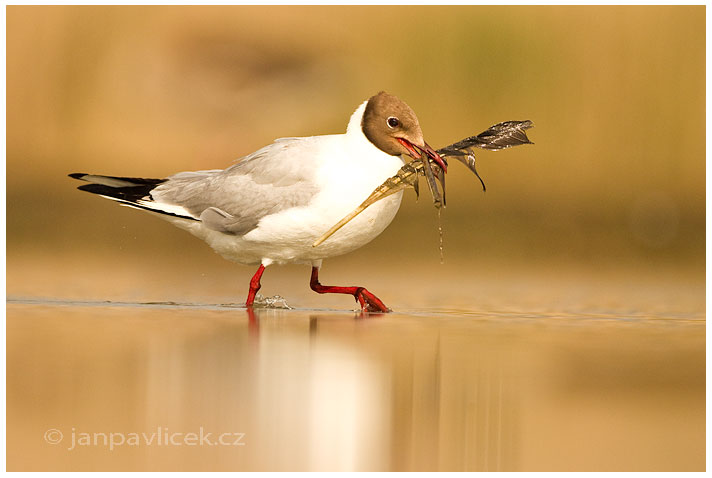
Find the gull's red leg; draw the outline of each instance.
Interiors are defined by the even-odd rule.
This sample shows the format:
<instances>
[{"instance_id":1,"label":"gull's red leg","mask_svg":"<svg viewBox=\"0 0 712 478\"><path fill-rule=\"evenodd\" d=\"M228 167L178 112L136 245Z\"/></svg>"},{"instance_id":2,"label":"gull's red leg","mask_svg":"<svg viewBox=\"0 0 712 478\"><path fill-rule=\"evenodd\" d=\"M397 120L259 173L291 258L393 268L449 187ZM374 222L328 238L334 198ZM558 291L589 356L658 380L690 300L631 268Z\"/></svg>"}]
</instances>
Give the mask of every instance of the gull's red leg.
<instances>
[{"instance_id":1,"label":"gull's red leg","mask_svg":"<svg viewBox=\"0 0 712 478\"><path fill-rule=\"evenodd\" d=\"M265 269L265 267L262 263L252 278L250 282L250 287L245 305L248 307L253 307L254 301L256 294L261 287L261 282L260 284L261 277Z\"/></svg>"},{"instance_id":2,"label":"gull's red leg","mask_svg":"<svg viewBox=\"0 0 712 478\"><path fill-rule=\"evenodd\" d=\"M362 309L371 312L389 312L390 310L381 300L366 289L362 287L350 286L352 287L330 286L320 285L318 277L319 267L312 267L310 285L311 289L320 294L329 293L336 293L353 295L360 305Z\"/></svg>"}]
</instances>

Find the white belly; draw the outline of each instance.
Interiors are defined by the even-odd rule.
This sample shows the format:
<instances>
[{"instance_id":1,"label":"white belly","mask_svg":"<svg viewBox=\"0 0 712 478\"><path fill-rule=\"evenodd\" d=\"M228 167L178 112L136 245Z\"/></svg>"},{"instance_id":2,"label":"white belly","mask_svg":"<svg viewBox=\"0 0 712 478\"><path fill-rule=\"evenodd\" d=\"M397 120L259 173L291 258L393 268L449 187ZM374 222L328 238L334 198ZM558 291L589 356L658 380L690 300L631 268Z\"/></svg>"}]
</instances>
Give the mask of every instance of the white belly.
<instances>
[{"instance_id":1,"label":"white belly","mask_svg":"<svg viewBox=\"0 0 712 478\"><path fill-rule=\"evenodd\" d=\"M291 209L264 219L260 222L259 227L242 237L232 236L201 228L197 235L205 240L217 252L227 259L243 264L255 264L266 260L273 263L308 263L326 258L345 254L363 246L375 238L390 224L398 210L402 196L402 191L372 205L319 246L313 248L312 244L330 228L353 209L337 209L338 213L333 209L316 207Z\"/></svg>"},{"instance_id":2,"label":"white belly","mask_svg":"<svg viewBox=\"0 0 712 478\"><path fill-rule=\"evenodd\" d=\"M392 221L399 209L403 193L401 191L371 205L319 246L312 247L313 243L335 224L359 205L360 202L339 205L323 202L300 208L294 208L264 218L256 229L243 236L230 235L207 229L199 221L172 220L175 224L204 240L219 254L229 260L243 264L255 264L265 261L272 263L309 263L326 258L345 254L363 246L379 235Z\"/></svg>"}]
</instances>

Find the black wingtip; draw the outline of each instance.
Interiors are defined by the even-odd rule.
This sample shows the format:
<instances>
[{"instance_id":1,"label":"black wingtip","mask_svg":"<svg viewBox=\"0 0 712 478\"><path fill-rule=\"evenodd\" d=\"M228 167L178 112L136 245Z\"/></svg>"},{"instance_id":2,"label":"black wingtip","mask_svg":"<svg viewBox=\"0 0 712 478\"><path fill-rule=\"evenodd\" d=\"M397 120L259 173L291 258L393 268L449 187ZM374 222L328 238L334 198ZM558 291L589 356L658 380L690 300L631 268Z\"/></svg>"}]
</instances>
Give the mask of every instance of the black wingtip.
<instances>
[{"instance_id":1,"label":"black wingtip","mask_svg":"<svg viewBox=\"0 0 712 478\"><path fill-rule=\"evenodd\" d=\"M85 173L72 173L67 175L69 177L80 180L85 176L88 175Z\"/></svg>"}]
</instances>

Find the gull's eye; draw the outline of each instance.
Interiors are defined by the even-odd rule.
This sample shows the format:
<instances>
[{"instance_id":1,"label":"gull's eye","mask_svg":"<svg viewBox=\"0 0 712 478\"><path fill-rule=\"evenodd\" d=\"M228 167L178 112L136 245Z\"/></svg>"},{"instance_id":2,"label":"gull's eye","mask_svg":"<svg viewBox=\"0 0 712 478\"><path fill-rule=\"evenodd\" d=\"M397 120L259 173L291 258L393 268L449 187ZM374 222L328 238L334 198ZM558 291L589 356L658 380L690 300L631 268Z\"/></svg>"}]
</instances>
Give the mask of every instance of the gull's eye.
<instances>
[{"instance_id":1,"label":"gull's eye","mask_svg":"<svg viewBox=\"0 0 712 478\"><path fill-rule=\"evenodd\" d=\"M400 125L400 121L395 117L389 117L387 120L387 125L391 128L395 128L399 126Z\"/></svg>"}]
</instances>

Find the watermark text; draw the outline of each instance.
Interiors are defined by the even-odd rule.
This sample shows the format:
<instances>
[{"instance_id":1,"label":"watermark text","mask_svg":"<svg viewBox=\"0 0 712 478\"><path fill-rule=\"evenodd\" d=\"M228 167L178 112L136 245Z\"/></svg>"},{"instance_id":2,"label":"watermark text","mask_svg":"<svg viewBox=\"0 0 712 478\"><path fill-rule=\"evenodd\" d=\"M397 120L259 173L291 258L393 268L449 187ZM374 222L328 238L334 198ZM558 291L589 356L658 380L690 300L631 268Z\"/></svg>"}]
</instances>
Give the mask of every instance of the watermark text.
<instances>
[{"instance_id":1,"label":"watermark text","mask_svg":"<svg viewBox=\"0 0 712 478\"><path fill-rule=\"evenodd\" d=\"M53 428L46 430L44 434L44 439L48 444L55 445L63 444L70 451L83 447L104 447L112 451L118 447L167 446L245 446L245 433L237 432L224 432L220 433L206 432L202 426L196 431L188 432L172 431L165 427L158 426L155 431L147 432L88 432L80 431L73 427L68 437L59 429Z\"/></svg>"}]
</instances>

